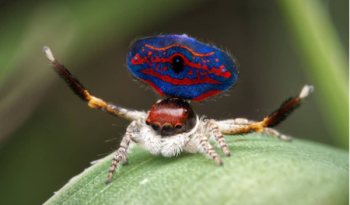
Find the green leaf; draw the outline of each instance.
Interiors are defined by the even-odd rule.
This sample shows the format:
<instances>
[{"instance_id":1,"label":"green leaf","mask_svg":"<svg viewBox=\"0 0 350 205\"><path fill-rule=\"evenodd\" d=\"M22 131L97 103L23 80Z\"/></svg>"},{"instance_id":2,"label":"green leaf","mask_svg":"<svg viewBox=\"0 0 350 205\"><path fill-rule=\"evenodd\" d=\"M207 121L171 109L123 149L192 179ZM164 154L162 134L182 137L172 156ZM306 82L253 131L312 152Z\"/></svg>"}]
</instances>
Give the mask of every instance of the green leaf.
<instances>
[{"instance_id":1,"label":"green leaf","mask_svg":"<svg viewBox=\"0 0 350 205\"><path fill-rule=\"evenodd\" d=\"M348 152L319 144L296 139L290 143L277 140L267 136L260 137L256 134L244 136L239 136L240 140L236 137L226 137L232 156L226 158L220 149L216 149L224 162L224 166L218 166L209 158L201 154L194 154L182 153L179 157L167 158L152 155L148 152L135 147L129 157L129 165L121 168L115 173L112 183L107 186L105 183L113 155L109 155L73 179L50 199L45 204L192 204L326 204L348 204L349 194L349 157Z\"/></svg>"},{"instance_id":2,"label":"green leaf","mask_svg":"<svg viewBox=\"0 0 350 205\"><path fill-rule=\"evenodd\" d=\"M286 18L287 22L292 33L292 37L296 39L296 46L298 49L298 53L303 61L305 70L310 80L320 94L319 96L318 103L322 110L323 119L327 119L326 125L330 133L334 133L333 137L336 141L338 146L349 150L349 78L348 69L349 71L348 55L338 36L337 32L331 18L329 9L326 2L315 0L277 0L276 2L280 5L282 13ZM329 109L331 107L334 109Z\"/></svg>"}]
</instances>

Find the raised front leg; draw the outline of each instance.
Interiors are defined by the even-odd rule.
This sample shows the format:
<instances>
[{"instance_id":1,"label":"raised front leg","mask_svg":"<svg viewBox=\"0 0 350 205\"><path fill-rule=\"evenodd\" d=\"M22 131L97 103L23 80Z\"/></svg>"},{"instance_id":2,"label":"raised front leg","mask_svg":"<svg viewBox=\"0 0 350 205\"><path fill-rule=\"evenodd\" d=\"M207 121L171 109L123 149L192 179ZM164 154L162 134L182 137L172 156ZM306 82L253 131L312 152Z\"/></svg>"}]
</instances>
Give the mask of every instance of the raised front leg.
<instances>
[{"instance_id":1,"label":"raised front leg","mask_svg":"<svg viewBox=\"0 0 350 205\"><path fill-rule=\"evenodd\" d=\"M88 102L88 105L92 108L100 108L107 111L107 112L120 117L130 120L136 120L140 118L145 118L147 117L145 113L140 111L130 110L108 103L101 99L96 97L92 96L78 80L62 65L56 61L50 49L46 45L43 49L47 57L52 64L55 70L67 83L73 91L76 94L83 100Z\"/></svg>"},{"instance_id":2,"label":"raised front leg","mask_svg":"<svg viewBox=\"0 0 350 205\"><path fill-rule=\"evenodd\" d=\"M219 125L220 129L220 131L224 133L225 134L229 133L234 129L238 129L242 127L243 126L249 125L257 122L243 118L235 118L237 119L233 119L220 121L215 122ZM275 138L285 141L289 142L293 140L292 139L290 136L287 136L278 132L278 131L272 128L268 128L264 127L263 129L263 133L269 134Z\"/></svg>"},{"instance_id":3,"label":"raised front leg","mask_svg":"<svg viewBox=\"0 0 350 205\"><path fill-rule=\"evenodd\" d=\"M277 125L288 117L296 108L300 106L300 102L308 96L313 90L313 86L305 85L302 89L298 97L287 99L281 106L281 107L274 112L269 116L263 119L263 121L255 122L241 118L236 120L228 120L220 121L216 122L219 127L219 129L223 134L234 135L244 134L252 132L266 132L274 136L288 141L289 138L283 135L281 135L276 131L269 128Z\"/></svg>"}]
</instances>

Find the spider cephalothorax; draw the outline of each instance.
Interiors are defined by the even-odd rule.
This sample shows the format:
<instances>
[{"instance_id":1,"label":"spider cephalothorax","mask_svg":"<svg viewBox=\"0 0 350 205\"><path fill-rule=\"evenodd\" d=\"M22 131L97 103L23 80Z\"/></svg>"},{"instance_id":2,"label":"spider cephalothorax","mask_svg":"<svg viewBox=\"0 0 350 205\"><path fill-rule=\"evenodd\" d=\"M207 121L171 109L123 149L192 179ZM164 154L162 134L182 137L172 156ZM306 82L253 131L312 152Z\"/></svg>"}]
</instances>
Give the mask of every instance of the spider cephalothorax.
<instances>
[{"instance_id":1,"label":"spider cephalothorax","mask_svg":"<svg viewBox=\"0 0 350 205\"><path fill-rule=\"evenodd\" d=\"M112 114L132 121L128 127L114 158L108 176L107 183L111 182L113 174L120 162L128 163L128 150L131 144L137 144L155 155L161 154L166 157L176 156L183 150L191 153L200 152L208 155L219 165L223 164L221 160L209 142L208 138L213 138L227 157L231 155L222 134L233 135L244 134L252 132L265 132L277 138L287 141L292 139L270 128L277 125L288 116L313 89L312 86L305 85L299 95L284 102L279 109L259 122L239 118L219 121L206 119L198 117L187 101L200 101L221 93L231 87L237 79L237 69L233 60L228 54L213 46L207 45L185 35L162 35L136 40L131 46L127 56L127 63L130 70L138 79L146 83L156 90L159 94L167 98L152 106L151 110L147 113L123 108L112 104L91 95L77 79L65 68L55 60L51 51L48 47L44 47L44 52L53 65L55 69L77 95L87 102L91 108L100 108Z\"/></svg>"},{"instance_id":2,"label":"spider cephalothorax","mask_svg":"<svg viewBox=\"0 0 350 205\"><path fill-rule=\"evenodd\" d=\"M159 102L153 105L146 120L146 124L152 127L155 132L163 137L170 136L182 133L191 131L195 127L197 119L196 114L188 103L178 98L166 99Z\"/></svg>"}]
</instances>

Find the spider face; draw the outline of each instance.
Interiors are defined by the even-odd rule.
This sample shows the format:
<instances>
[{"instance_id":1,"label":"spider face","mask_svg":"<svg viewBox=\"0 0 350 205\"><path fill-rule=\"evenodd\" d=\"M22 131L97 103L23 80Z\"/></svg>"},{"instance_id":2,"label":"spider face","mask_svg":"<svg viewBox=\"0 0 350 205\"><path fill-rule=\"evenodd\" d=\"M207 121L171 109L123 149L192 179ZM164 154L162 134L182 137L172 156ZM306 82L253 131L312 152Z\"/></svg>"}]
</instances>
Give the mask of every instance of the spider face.
<instances>
[{"instance_id":1,"label":"spider face","mask_svg":"<svg viewBox=\"0 0 350 205\"><path fill-rule=\"evenodd\" d=\"M199 101L221 93L233 85L237 78L237 70L233 59L226 53L215 47L204 44L184 35L161 35L138 40L133 43L127 56L127 63L130 70L137 78L151 86L161 95L167 97L173 97L161 101L153 105L148 115L144 112L126 109L112 104L91 95L77 79L63 66L56 61L48 47L44 47L44 52L58 73L78 96L87 102L91 108L101 108L109 113L133 121L127 128L122 140L120 146L113 159L108 176L107 183L110 183L114 172L120 162L128 163L128 153L129 145L134 143L144 148L154 155L161 154L166 157L176 156L184 150L191 153L200 152L209 156L219 165L223 164L221 160L209 142L209 138L213 138L227 157L231 155L222 134L231 135L238 135L253 132L264 132L283 140L290 142L290 138L271 128L286 118L300 103L313 90L312 86L305 85L299 95L284 102L280 108L259 122L240 118L220 121L199 119L194 111L186 100Z\"/></svg>"},{"instance_id":2,"label":"spider face","mask_svg":"<svg viewBox=\"0 0 350 205\"><path fill-rule=\"evenodd\" d=\"M178 98L174 98L172 99L166 99L152 106L151 110L146 120L146 124L152 127L155 132L159 134L163 137L167 137L182 133L191 131L195 127L197 118L195 113L191 107L188 103Z\"/></svg>"}]
</instances>

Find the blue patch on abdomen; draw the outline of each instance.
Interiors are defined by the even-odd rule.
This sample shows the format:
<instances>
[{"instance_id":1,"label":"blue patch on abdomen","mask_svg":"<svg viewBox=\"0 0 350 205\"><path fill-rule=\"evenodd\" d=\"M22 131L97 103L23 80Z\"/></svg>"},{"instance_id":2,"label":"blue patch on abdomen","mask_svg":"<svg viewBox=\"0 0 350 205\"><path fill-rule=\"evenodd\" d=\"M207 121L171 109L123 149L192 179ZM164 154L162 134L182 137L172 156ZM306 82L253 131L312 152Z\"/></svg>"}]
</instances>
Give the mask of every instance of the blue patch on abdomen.
<instances>
[{"instance_id":1,"label":"blue patch on abdomen","mask_svg":"<svg viewBox=\"0 0 350 205\"><path fill-rule=\"evenodd\" d=\"M139 79L153 87L157 92L163 96L175 97L197 101L205 99L218 94L226 90L232 86L237 79L237 68L231 56L217 48L199 42L192 38L182 35L162 35L158 36L143 38L136 41L131 45L127 58L127 64L131 72Z\"/></svg>"}]
</instances>

